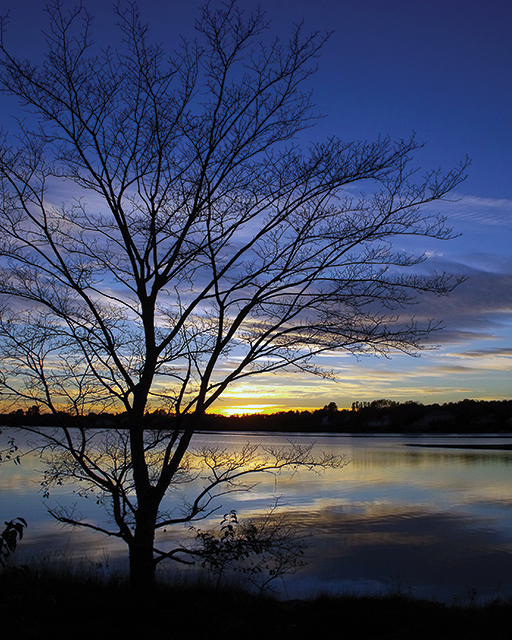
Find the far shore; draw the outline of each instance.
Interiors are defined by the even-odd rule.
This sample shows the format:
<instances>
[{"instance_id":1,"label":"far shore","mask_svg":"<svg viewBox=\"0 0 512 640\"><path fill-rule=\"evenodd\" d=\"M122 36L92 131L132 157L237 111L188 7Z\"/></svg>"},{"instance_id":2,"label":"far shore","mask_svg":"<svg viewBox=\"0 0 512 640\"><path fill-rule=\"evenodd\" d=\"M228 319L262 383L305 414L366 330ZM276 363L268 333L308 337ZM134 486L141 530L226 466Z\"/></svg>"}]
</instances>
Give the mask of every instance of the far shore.
<instances>
[{"instance_id":1,"label":"far shore","mask_svg":"<svg viewBox=\"0 0 512 640\"><path fill-rule=\"evenodd\" d=\"M462 443L452 444L445 443L433 444L409 443L406 445L410 447L433 448L456 449L487 450L503 450L508 451L512 450L512 444L501 443L491 444L466 444Z\"/></svg>"},{"instance_id":2,"label":"far shore","mask_svg":"<svg viewBox=\"0 0 512 640\"><path fill-rule=\"evenodd\" d=\"M410 401L402 403L383 399L365 403L354 402L352 409L338 409L333 401L321 409L301 411L285 411L269 414L254 414L225 416L212 413L205 414L198 420L196 416L177 416L159 409L147 412L144 418L144 426L149 429L166 429L181 428L193 421L195 430L203 432L251 432L320 435L339 435L343 434L364 435L389 435L393 434L410 435L503 435L512 433L512 400L483 401L466 399L459 402L427 405ZM0 415L0 427L19 426L53 427L58 426L112 429L129 429L129 417L127 413L91 413L80 416L68 414L64 412L46 413L35 405L26 410L20 408ZM493 448L507 449L508 445L487 445Z\"/></svg>"}]
</instances>

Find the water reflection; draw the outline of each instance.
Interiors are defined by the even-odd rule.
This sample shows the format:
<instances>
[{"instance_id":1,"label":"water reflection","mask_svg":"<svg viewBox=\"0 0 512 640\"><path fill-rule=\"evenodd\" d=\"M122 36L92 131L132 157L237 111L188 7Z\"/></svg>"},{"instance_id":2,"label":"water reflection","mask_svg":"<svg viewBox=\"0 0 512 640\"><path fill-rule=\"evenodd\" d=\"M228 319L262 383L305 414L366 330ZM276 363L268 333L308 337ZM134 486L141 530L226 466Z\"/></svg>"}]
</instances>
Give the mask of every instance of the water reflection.
<instances>
[{"instance_id":1,"label":"water reflection","mask_svg":"<svg viewBox=\"0 0 512 640\"><path fill-rule=\"evenodd\" d=\"M454 595L461 597L474 588L485 599L510 593L512 585L512 549L510 533L495 528L495 522L451 513L430 513L420 510L403 511L398 515L378 513L340 513L336 510L327 509L318 514L318 528L311 551L314 562L303 571L311 587L340 590L349 585L357 591L378 591L390 586L392 582L399 579L402 590L417 596L451 601Z\"/></svg>"},{"instance_id":2,"label":"water reflection","mask_svg":"<svg viewBox=\"0 0 512 640\"><path fill-rule=\"evenodd\" d=\"M317 438L317 447L345 456L351 461L346 467L317 474L300 471L297 475L265 476L250 494L234 494L223 502L221 512L234 508L243 516L256 516L269 506L273 496L280 496L291 519L310 536L307 567L287 580L288 596L299 596L320 590L378 591L395 588L421 596L450 601L455 596L462 597L474 588L484 598L512 594L512 497L510 493L512 451L496 449L445 448L446 443L462 447L477 444L499 446L510 444L512 438L454 438L348 437ZM122 543L88 532L68 529L58 525L47 515L38 486L42 464L37 457L24 460L22 466L3 465L0 469L0 516L3 520L20 515L29 520L29 528L20 548L27 554L63 549L66 555L82 556L98 560L109 554L112 564L127 553ZM236 448L246 443L248 436L197 435L194 445L206 443ZM168 496L166 508L170 508L198 488L188 485ZM176 530L161 536L160 544L172 546L182 533ZM80 506L91 518L103 518L93 501ZM254 435L253 440L286 444L288 437ZM63 487L51 497L56 501L73 501L67 488Z\"/></svg>"}]
</instances>

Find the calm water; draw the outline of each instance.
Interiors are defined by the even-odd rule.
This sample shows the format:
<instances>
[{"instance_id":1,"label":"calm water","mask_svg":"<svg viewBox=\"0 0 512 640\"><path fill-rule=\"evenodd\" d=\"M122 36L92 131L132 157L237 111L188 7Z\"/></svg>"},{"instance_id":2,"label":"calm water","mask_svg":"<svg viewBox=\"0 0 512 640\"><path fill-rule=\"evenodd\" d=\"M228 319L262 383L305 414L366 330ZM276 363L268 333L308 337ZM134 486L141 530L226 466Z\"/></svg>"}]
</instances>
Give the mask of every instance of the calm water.
<instances>
[{"instance_id":1,"label":"calm water","mask_svg":"<svg viewBox=\"0 0 512 640\"><path fill-rule=\"evenodd\" d=\"M511 444L512 436L486 437L334 437L296 437L301 442L315 442L319 449L345 455L348 463L345 467L317 474L303 470L293 476L263 477L250 494L233 494L223 498L221 514L235 508L240 516L254 516L271 506L274 497L279 496L282 509L308 538L307 566L286 579L286 594L291 597L301 597L318 591L385 592L394 589L417 596L449 601L455 597L464 601L476 592L479 599L512 595L512 451L462 448L466 445ZM93 532L63 527L48 516L39 485L43 465L37 457L26 457L20 466L5 463L0 466L0 521L20 515L29 521L29 527L17 553L20 560L42 557L71 556L100 565L106 572L125 561L126 549L122 543ZM249 441L248 435L210 435L196 435L194 445L206 443L237 448ZM68 488L62 487L52 493L48 506L57 503L69 504L77 501ZM78 503L81 511L100 523L103 515L92 499ZM249 438L255 442L287 444L289 436L269 436L254 434ZM159 544L170 546L182 536L181 529L161 534ZM443 448L449 444L457 444L460 448ZM218 518L200 527L218 522Z\"/></svg>"}]
</instances>

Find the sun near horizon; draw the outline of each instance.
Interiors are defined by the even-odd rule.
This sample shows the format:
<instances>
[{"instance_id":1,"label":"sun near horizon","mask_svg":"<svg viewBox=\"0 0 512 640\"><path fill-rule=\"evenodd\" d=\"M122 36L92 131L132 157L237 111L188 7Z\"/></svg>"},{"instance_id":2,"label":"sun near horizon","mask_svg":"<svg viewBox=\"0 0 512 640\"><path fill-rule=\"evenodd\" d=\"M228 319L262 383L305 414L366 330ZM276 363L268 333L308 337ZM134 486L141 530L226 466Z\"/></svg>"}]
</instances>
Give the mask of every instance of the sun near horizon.
<instances>
[{"instance_id":1,"label":"sun near horizon","mask_svg":"<svg viewBox=\"0 0 512 640\"><path fill-rule=\"evenodd\" d=\"M225 406L226 407L213 406L207 413L222 415L227 417L259 414L263 415L291 411L314 411L322 407L304 407L273 404L249 404L247 405Z\"/></svg>"}]
</instances>

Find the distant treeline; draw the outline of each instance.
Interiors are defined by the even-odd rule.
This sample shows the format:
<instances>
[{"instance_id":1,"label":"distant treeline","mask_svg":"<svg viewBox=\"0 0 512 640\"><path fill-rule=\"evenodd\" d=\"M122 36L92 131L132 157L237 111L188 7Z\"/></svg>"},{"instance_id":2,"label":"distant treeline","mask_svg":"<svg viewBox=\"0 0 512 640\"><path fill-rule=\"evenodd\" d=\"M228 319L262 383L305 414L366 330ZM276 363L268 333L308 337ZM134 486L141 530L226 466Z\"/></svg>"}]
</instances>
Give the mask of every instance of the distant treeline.
<instances>
[{"instance_id":1,"label":"distant treeline","mask_svg":"<svg viewBox=\"0 0 512 640\"><path fill-rule=\"evenodd\" d=\"M334 401L319 410L278 412L271 414L257 414L226 417L221 415L206 414L197 428L206 431L248 431L307 433L497 433L512 432L512 400L494 401L483 401L466 399L455 403L435 404L426 405L411 401L401 403L386 399L367 402L354 402L351 410L339 409ZM0 416L0 424L4 426L34 425L43 426L56 426L60 425L105 428L124 428L127 422L125 414L93 413L83 416L71 416L64 413L52 414L40 413L35 405L25 412L21 409ZM176 417L161 410L146 413L145 420L147 428L172 428L176 422Z\"/></svg>"}]
</instances>

